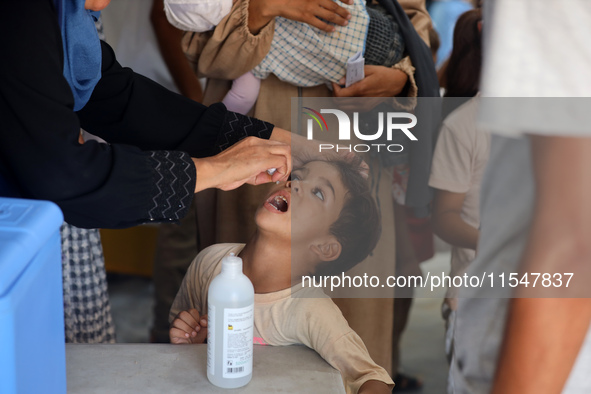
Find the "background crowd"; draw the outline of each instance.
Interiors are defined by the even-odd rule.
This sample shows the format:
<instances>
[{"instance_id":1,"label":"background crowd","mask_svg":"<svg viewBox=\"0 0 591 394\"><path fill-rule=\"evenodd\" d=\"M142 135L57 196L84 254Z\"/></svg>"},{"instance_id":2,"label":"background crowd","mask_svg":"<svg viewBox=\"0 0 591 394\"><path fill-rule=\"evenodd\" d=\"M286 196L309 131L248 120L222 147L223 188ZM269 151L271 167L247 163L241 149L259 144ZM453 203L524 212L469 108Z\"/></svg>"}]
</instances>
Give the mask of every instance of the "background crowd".
<instances>
[{"instance_id":1,"label":"background crowd","mask_svg":"<svg viewBox=\"0 0 591 394\"><path fill-rule=\"evenodd\" d=\"M152 264L153 320L146 328L151 342L169 342L169 311L189 266L197 254L209 246L222 243L246 243L255 231L254 213L271 186L258 183L287 179L293 98L361 97L368 110L393 102L420 115L417 99L443 96L441 107L431 111L432 126L423 126L421 140L396 162L377 156L363 156L382 219L382 237L363 264L386 266L399 276L421 275L421 266L442 248L450 248L449 275L542 268L555 273L566 260L574 269L584 270L589 259L586 193L591 189L585 181L590 144L581 124L569 123L561 130L554 116L585 113L578 101L570 107L539 103L538 112L521 111L522 101L512 107L487 107L482 104L487 97L586 97L591 90L588 65L591 7L582 0L532 2L505 0L375 0L361 5L371 11L367 22L365 78L346 88L340 80L308 84L269 65L269 57L280 58L282 51L295 58L285 64L314 63L320 55L280 41L296 23L302 31L313 28L330 38L336 27L365 23L331 0L305 0L285 3L279 0L234 0L213 11L206 27L173 14L185 4L171 0L117 0L95 21L103 44L102 79L92 82L93 96L81 85L71 104L61 82L51 93L78 112L51 110L43 95L29 94L57 120L73 131L62 146L51 138L51 147L74 157L71 144L82 144L91 159L81 159L89 169L111 159L111 173L81 178L74 192L64 186L63 193L47 194L49 181L23 181L30 172L18 171L1 180L20 187L21 193L58 200L67 209L62 234L66 342L111 343L116 341L98 227L115 228L147 223L158 231ZM447 386L439 389L453 393L527 393L589 392L585 368L589 363L587 333L591 316L591 303L574 290L565 294L571 298L511 298L511 292L492 299L477 290L448 289L441 302L441 323L449 371ZM422 377L404 373L400 347L413 304L413 289L397 289L390 298L333 298L348 324L361 339L373 361L391 375L395 392L422 390ZM17 93L26 90L5 78L0 81L0 98L13 97L8 125L39 132L36 123L18 123L19 115L29 110L28 102ZM238 163L245 162L241 176L222 178L223 172L194 177L204 163ZM245 75L255 93L236 114L230 96L238 97ZM61 25L66 67L74 38L62 16ZM166 182L182 177L193 190L173 190L163 197ZM373 60L370 51L386 37L389 59ZM134 200L139 192L124 186L116 199L111 192L126 181L144 191L142 208ZM38 26L48 25L49 8L44 3L34 15ZM50 35L35 44L42 57L42 45L62 49ZM1 153L11 159L0 170L18 168L15 150ZM69 171L78 164L77 157L54 166ZM499 108L507 109L517 122L509 128ZM263 164L253 164L256 158L267 167L281 168L276 175L265 175ZM77 11L56 1L61 16ZM555 36L542 28L560 20ZM118 64L149 78L177 95L164 90ZM191 136L192 127L206 130L199 139ZM97 191L96 183L108 178L106 191ZM56 67L43 70L52 78L62 72ZM21 70L8 61L6 69L17 74ZM108 205L125 207L108 215ZM73 61L71 80L80 77ZM89 62L81 72L88 73L96 64ZM91 61L101 48L86 54ZM22 40L34 42L31 31ZM116 133L131 128L131 135ZM124 100L134 103L123 110Z\"/></svg>"},{"instance_id":2,"label":"background crowd","mask_svg":"<svg viewBox=\"0 0 591 394\"><path fill-rule=\"evenodd\" d=\"M255 36L245 32L246 14L254 2L235 2L232 11L212 33L200 34L182 31L172 26L166 17L163 0L155 0L151 4L121 0L116 4L111 4L103 13L106 39L114 48L121 63L179 93L208 105L222 100L234 78L262 59L273 35L269 25ZM210 190L198 193L189 213L179 224L159 224L152 279L154 286L154 319L150 332L150 341L169 342L168 312L188 266L199 251L212 244L222 242L246 242L253 230L252 216L257 202L266 192L264 188L246 186L232 192ZM481 7L477 2L460 0L423 2L403 0L399 2L421 38L430 47L433 61L436 65L442 93L452 97L468 98L477 94L480 68L480 36L464 37L481 18L480 10L472 16L466 15L454 40L454 28L462 13ZM383 217L390 217L392 222L383 226L393 232L384 234L382 239L395 241L381 242L372 257L377 261L390 260L398 275L420 274L420 264L434 255L433 233L428 215L404 204L409 168L407 163L384 167L380 174L379 199L392 202L389 206L382 203ZM400 342L410 314L413 297L407 294L393 299L335 299L353 329L362 337L373 359L389 371L397 384L396 390L419 389L422 385L420 378L402 373L400 369ZM328 97L333 94L325 85L303 88L281 81L272 73L262 83L257 101L249 114L284 128L291 128L291 97ZM351 91L351 96L418 96L412 62L407 58L393 67L407 74L391 92L374 90ZM464 183L477 185L478 181L467 175ZM473 69L467 82L462 75ZM467 50L475 53L468 58L463 52ZM444 317L450 315L444 303ZM446 108L444 113L449 114L455 108ZM237 56L243 59L240 63L233 61ZM472 204L479 198L471 195ZM453 102L456 107L463 103ZM451 54L455 46L456 55ZM440 188L446 190L444 183Z\"/></svg>"}]
</instances>

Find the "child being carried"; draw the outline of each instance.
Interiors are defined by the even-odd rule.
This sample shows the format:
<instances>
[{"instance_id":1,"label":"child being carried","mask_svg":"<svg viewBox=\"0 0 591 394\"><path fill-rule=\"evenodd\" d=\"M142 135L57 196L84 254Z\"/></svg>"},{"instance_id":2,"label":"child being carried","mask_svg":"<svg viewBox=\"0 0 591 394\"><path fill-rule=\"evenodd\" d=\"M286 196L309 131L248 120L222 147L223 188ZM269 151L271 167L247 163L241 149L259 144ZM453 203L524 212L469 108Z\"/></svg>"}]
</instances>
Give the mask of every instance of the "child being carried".
<instances>
[{"instance_id":1,"label":"child being carried","mask_svg":"<svg viewBox=\"0 0 591 394\"><path fill-rule=\"evenodd\" d=\"M365 0L353 0L353 5L341 4L352 14L346 26L335 26L335 32L326 32L302 22L295 21L281 17L275 17L275 28L270 50L260 64L252 70L233 81L231 89L222 101L229 110L245 114L255 105L260 89L260 80L266 78L272 73L281 80L300 87L308 87L326 84L331 88L331 82L339 84L344 77L352 78L347 73L347 67L355 67L353 63L357 63L356 71L362 75L363 63L358 61L364 59L366 65L377 65L390 67L402 60L405 46L397 21L380 6L376 4L365 5ZM221 0L213 9L211 3L203 0L165 0L165 10L170 23L181 30L199 32L211 31L232 9L233 0Z\"/></svg>"}]
</instances>

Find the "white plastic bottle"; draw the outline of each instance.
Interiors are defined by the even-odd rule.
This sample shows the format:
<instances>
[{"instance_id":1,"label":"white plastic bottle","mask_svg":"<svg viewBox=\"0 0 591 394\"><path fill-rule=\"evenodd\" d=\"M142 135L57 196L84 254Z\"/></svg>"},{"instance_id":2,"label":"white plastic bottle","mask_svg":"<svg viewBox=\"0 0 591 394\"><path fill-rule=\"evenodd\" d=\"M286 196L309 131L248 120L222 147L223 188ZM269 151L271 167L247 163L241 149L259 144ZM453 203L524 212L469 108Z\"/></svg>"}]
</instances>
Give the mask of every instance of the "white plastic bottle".
<instances>
[{"instance_id":1,"label":"white plastic bottle","mask_svg":"<svg viewBox=\"0 0 591 394\"><path fill-rule=\"evenodd\" d=\"M252 379L253 351L254 301L254 289L252 283L242 272L242 259L232 253L222 259L221 273L212 280L208 292L207 376L211 383L222 388L237 388L245 385Z\"/></svg>"}]
</instances>

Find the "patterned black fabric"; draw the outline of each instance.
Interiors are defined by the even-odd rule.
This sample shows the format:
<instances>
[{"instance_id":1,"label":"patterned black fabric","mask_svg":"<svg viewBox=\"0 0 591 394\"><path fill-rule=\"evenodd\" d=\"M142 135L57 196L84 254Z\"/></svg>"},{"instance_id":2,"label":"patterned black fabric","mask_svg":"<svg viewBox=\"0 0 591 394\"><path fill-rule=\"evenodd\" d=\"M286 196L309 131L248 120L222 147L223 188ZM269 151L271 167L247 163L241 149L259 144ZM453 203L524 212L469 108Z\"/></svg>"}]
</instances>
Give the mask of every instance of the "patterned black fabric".
<instances>
[{"instance_id":1,"label":"patterned black fabric","mask_svg":"<svg viewBox=\"0 0 591 394\"><path fill-rule=\"evenodd\" d=\"M115 343L115 332L107 290L107 285L102 248L98 229L83 229L64 223L60 229L62 241L62 265L64 308L65 338L67 343Z\"/></svg>"},{"instance_id":2,"label":"patterned black fabric","mask_svg":"<svg viewBox=\"0 0 591 394\"><path fill-rule=\"evenodd\" d=\"M228 111L219 137L216 145L219 147L219 153L237 142L249 136L253 136L265 139L269 139L271 135L274 126L269 123L233 112Z\"/></svg>"},{"instance_id":3,"label":"patterned black fabric","mask_svg":"<svg viewBox=\"0 0 591 394\"><path fill-rule=\"evenodd\" d=\"M385 10L379 5L368 5L367 9L370 19L367 35L365 53L364 51L365 64L390 67L402 60L405 48L404 40L399 30L399 26L392 16L387 14Z\"/></svg>"},{"instance_id":4,"label":"patterned black fabric","mask_svg":"<svg viewBox=\"0 0 591 394\"><path fill-rule=\"evenodd\" d=\"M195 167L191 158L187 153L175 151L153 151L148 153L150 154L150 160L154 161L155 172L153 181L152 196L153 205L148 214L151 222L166 222L177 221L186 215L194 195L195 185Z\"/></svg>"}]
</instances>

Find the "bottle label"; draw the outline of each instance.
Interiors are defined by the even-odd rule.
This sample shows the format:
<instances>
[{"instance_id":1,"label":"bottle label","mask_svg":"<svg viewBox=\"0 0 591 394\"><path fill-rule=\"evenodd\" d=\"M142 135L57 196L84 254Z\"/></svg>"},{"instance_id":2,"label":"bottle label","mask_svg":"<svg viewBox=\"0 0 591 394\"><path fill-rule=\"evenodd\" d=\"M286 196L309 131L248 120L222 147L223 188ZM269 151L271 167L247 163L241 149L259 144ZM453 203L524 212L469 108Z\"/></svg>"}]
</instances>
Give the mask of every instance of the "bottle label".
<instances>
[{"instance_id":1,"label":"bottle label","mask_svg":"<svg viewBox=\"0 0 591 394\"><path fill-rule=\"evenodd\" d=\"M208 371L211 375L215 375L215 306L208 303L208 321L207 344L207 365Z\"/></svg>"},{"instance_id":2,"label":"bottle label","mask_svg":"<svg viewBox=\"0 0 591 394\"><path fill-rule=\"evenodd\" d=\"M223 378L238 378L246 376L252 373L253 345L253 326L254 304L243 308L228 308L224 309L223 344Z\"/></svg>"}]
</instances>

